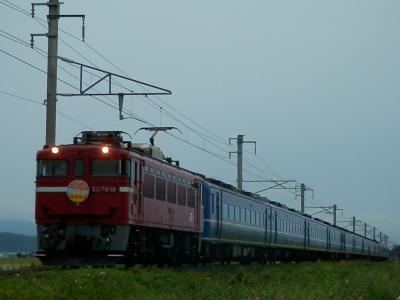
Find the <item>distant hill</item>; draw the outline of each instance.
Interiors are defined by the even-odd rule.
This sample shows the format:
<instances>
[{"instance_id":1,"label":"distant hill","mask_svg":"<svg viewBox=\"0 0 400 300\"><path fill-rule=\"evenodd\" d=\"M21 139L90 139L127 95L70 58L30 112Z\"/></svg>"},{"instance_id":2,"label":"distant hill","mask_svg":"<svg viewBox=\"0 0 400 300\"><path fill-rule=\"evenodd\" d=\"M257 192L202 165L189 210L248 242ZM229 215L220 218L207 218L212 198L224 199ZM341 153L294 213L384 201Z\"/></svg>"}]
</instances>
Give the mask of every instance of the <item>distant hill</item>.
<instances>
[{"instance_id":1,"label":"distant hill","mask_svg":"<svg viewBox=\"0 0 400 300\"><path fill-rule=\"evenodd\" d=\"M5 232L19 234L31 236L36 236L36 226L33 222L29 221L12 219L1 219L0 217L0 233Z\"/></svg>"},{"instance_id":2,"label":"distant hill","mask_svg":"<svg viewBox=\"0 0 400 300\"><path fill-rule=\"evenodd\" d=\"M31 252L36 250L37 249L36 242L36 237L34 236L30 236L12 233L2 232L4 233L0 233L0 252Z\"/></svg>"}]
</instances>

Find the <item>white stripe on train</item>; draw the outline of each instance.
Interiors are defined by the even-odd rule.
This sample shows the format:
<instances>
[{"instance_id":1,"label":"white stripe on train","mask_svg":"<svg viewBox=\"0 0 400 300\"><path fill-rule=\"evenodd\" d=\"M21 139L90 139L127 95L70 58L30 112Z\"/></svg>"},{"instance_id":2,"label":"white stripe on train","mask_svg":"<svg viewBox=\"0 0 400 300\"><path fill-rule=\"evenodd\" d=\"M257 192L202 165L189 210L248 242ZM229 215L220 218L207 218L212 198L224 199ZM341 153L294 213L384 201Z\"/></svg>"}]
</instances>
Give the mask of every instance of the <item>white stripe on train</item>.
<instances>
[{"instance_id":1,"label":"white stripe on train","mask_svg":"<svg viewBox=\"0 0 400 300\"><path fill-rule=\"evenodd\" d=\"M36 192L45 193L66 192L67 192L67 187L36 187ZM125 192L130 193L135 191L136 190L132 187L125 187L121 186L120 188L119 186L119 192Z\"/></svg>"}]
</instances>

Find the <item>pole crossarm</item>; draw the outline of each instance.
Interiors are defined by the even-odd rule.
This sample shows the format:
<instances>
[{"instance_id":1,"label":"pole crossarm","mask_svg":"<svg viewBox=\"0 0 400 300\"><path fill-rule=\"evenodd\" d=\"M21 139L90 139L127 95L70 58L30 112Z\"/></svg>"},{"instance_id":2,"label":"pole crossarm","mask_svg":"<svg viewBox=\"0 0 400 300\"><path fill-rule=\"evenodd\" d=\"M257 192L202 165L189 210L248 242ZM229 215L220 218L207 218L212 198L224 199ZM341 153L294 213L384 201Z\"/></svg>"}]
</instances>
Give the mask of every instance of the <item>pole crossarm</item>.
<instances>
[{"instance_id":1,"label":"pole crossarm","mask_svg":"<svg viewBox=\"0 0 400 300\"><path fill-rule=\"evenodd\" d=\"M158 86L147 83L111 72L94 67L74 61L70 59L58 56L58 58L67 63L77 65L80 67L80 80L79 93L60 93L57 95L64 96L100 96L119 95L117 96L126 95L140 95L144 96L157 95L169 95L173 93L169 90L165 89ZM112 83L114 78L122 79L144 86L149 87L157 91L151 92L135 92L132 90L127 89L127 92L118 91L113 91L113 87ZM83 72L87 69L93 70L103 74L103 76L94 83L87 87L83 89ZM108 81L108 92L90 92L94 87L106 80Z\"/></svg>"},{"instance_id":2,"label":"pole crossarm","mask_svg":"<svg viewBox=\"0 0 400 300\"><path fill-rule=\"evenodd\" d=\"M57 20L61 18L71 18L69 17L76 18L74 17L82 18L82 40L84 43L85 39L85 15L81 14L65 14L53 13L49 13L47 16L48 20ZM35 7L38 6L46 6L56 8L59 12L59 6L65 3L61 2L58 2L53 0L46 3L31 3L31 17L35 19ZM31 48L34 48L34 37L39 36L45 36L50 37L57 38L57 35L50 36L49 34L31 34L31 40L30 42Z\"/></svg>"},{"instance_id":3,"label":"pole crossarm","mask_svg":"<svg viewBox=\"0 0 400 300\"><path fill-rule=\"evenodd\" d=\"M258 183L277 183L279 182L283 184L285 183L292 182L297 182L294 180L245 180L242 182Z\"/></svg>"},{"instance_id":4,"label":"pole crossarm","mask_svg":"<svg viewBox=\"0 0 400 300\"><path fill-rule=\"evenodd\" d=\"M260 193L271 189L286 189L288 190L293 189L295 188L290 188L285 186L284 184L291 182L295 182L295 180L243 180L243 182L256 183L274 183L276 184L269 187L264 188L256 192L256 193Z\"/></svg>"},{"instance_id":5,"label":"pole crossarm","mask_svg":"<svg viewBox=\"0 0 400 300\"><path fill-rule=\"evenodd\" d=\"M331 213L328 208L324 209L323 209L314 213L311 214L311 216L321 213L326 213L331 214Z\"/></svg>"},{"instance_id":6,"label":"pole crossarm","mask_svg":"<svg viewBox=\"0 0 400 300\"><path fill-rule=\"evenodd\" d=\"M334 207L332 206L306 206L306 208L319 209L331 209Z\"/></svg>"}]
</instances>

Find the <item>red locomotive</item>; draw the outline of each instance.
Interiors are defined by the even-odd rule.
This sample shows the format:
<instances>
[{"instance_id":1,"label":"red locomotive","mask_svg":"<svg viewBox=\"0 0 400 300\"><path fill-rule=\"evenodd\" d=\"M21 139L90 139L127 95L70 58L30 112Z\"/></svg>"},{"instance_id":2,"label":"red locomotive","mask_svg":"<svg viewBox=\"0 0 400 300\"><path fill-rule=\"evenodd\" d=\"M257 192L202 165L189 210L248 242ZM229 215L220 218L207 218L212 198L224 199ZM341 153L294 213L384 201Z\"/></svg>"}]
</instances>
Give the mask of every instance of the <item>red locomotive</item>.
<instances>
[{"instance_id":1,"label":"red locomotive","mask_svg":"<svg viewBox=\"0 0 400 300\"><path fill-rule=\"evenodd\" d=\"M134 144L124 141L120 131L88 131L75 138L73 144L43 149L37 153L36 206L35 211L38 230L39 257L45 264L86 265L112 265L121 260L128 266L140 261L142 263L160 263L182 261L180 262L198 260L200 248L200 236L203 226L203 219L201 198L202 184L201 177L193 173L163 161L162 152L152 144Z\"/></svg>"}]
</instances>

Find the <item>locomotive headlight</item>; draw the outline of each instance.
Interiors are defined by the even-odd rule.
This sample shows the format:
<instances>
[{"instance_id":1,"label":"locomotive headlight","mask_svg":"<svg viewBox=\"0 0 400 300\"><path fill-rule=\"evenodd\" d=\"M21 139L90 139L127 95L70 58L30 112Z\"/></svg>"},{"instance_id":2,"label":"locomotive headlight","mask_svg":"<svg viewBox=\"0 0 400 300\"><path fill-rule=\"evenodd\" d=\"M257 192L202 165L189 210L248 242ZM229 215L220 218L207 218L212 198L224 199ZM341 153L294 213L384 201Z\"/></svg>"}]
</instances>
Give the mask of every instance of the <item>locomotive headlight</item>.
<instances>
[{"instance_id":1,"label":"locomotive headlight","mask_svg":"<svg viewBox=\"0 0 400 300\"><path fill-rule=\"evenodd\" d=\"M106 154L109 153L109 147L105 146L104 145L101 149L102 153Z\"/></svg>"},{"instance_id":2,"label":"locomotive headlight","mask_svg":"<svg viewBox=\"0 0 400 300\"><path fill-rule=\"evenodd\" d=\"M59 153L59 148L57 147L52 147L51 150L53 154L55 154Z\"/></svg>"}]
</instances>

